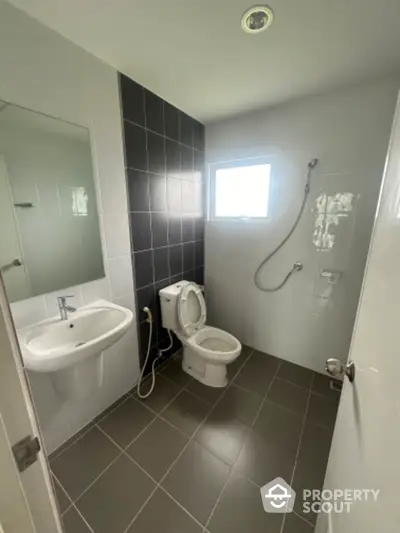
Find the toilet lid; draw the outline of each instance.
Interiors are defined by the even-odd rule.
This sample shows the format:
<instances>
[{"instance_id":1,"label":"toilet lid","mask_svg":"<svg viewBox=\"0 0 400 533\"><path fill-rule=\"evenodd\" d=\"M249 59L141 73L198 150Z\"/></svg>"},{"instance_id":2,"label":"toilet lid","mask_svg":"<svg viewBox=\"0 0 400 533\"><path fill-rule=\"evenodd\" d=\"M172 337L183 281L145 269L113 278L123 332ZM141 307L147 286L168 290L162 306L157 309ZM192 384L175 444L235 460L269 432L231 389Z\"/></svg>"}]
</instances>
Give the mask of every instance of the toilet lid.
<instances>
[{"instance_id":1,"label":"toilet lid","mask_svg":"<svg viewBox=\"0 0 400 533\"><path fill-rule=\"evenodd\" d=\"M178 298L178 320L183 331L187 336L191 336L205 325L206 319L206 304L201 289L194 283L189 283L183 287Z\"/></svg>"}]
</instances>

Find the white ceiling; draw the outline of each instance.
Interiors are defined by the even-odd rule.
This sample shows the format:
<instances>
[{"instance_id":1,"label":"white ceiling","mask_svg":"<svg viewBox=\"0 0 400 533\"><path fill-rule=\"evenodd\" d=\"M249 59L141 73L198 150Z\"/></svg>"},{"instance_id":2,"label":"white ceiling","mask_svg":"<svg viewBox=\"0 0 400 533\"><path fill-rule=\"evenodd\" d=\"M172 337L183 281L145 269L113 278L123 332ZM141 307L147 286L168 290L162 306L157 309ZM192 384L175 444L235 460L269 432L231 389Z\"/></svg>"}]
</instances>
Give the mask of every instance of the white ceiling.
<instances>
[{"instance_id":1,"label":"white ceiling","mask_svg":"<svg viewBox=\"0 0 400 533\"><path fill-rule=\"evenodd\" d=\"M368 79L400 69L400 0L266 0L276 13L274 23L267 31L258 35L247 35L240 28L241 15L252 4L250 0L9 0L16 6L198 119L207 122L262 106L274 105L285 100Z\"/></svg>"}]
</instances>

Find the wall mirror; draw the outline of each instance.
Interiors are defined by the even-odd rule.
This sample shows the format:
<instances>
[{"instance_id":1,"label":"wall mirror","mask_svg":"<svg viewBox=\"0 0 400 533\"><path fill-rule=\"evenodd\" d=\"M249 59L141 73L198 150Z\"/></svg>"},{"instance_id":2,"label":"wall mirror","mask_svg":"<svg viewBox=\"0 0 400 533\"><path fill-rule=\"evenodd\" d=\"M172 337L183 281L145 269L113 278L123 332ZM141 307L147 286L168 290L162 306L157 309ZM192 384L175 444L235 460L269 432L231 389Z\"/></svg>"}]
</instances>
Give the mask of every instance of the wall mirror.
<instances>
[{"instance_id":1,"label":"wall mirror","mask_svg":"<svg viewBox=\"0 0 400 533\"><path fill-rule=\"evenodd\" d=\"M0 267L10 302L69 287L104 277L104 271L92 161L89 131L83 127L65 122L0 100Z\"/></svg>"}]
</instances>

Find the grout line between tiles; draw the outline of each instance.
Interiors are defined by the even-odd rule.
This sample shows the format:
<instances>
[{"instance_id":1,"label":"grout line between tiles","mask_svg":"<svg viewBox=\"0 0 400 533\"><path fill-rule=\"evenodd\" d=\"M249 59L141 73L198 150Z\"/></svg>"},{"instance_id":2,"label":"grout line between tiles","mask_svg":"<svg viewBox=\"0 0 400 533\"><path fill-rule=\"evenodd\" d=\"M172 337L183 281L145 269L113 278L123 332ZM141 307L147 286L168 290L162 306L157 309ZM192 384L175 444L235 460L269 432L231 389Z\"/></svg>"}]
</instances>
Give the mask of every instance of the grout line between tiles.
<instances>
[{"instance_id":1,"label":"grout line between tiles","mask_svg":"<svg viewBox=\"0 0 400 533\"><path fill-rule=\"evenodd\" d=\"M233 386L241 390L250 394L258 397L259 398L263 398L263 397L262 393L261 395L241 385L236 383L232 383L232 387ZM243 368L242 366L241 368ZM236 375L235 376L236 378Z\"/></svg>"},{"instance_id":2,"label":"grout line between tiles","mask_svg":"<svg viewBox=\"0 0 400 533\"><path fill-rule=\"evenodd\" d=\"M135 392L132 392L135 388L131 390L128 394L133 400L141 405L150 411L154 416L154 417L139 433L133 440L129 442L125 449L135 442L138 437L154 422L156 418L159 418L181 433L183 436L188 437L182 430L177 427L169 421L163 418L161 414L181 393L186 388L181 386L181 388L170 400L163 408L160 412L154 410L143 401L139 398L135 396ZM102 428L97 425L100 420L94 424L111 440L115 442ZM163 375L163 378L175 385L179 385L177 383L167 377ZM177 351L172 357L178 355ZM167 366L169 359L166 362L165 366ZM117 445L119 448L121 446Z\"/></svg>"},{"instance_id":3,"label":"grout line between tiles","mask_svg":"<svg viewBox=\"0 0 400 533\"><path fill-rule=\"evenodd\" d=\"M311 394L316 396L320 398L324 398L324 399L335 403L338 404L340 400L340 395L336 398L334 398L323 393L313 390L311 390Z\"/></svg>"},{"instance_id":4,"label":"grout line between tiles","mask_svg":"<svg viewBox=\"0 0 400 533\"><path fill-rule=\"evenodd\" d=\"M160 491L161 490L177 504L186 514L190 517L202 528L203 528L203 524L195 517L173 496L160 484L159 487Z\"/></svg>"},{"instance_id":5,"label":"grout line between tiles","mask_svg":"<svg viewBox=\"0 0 400 533\"><path fill-rule=\"evenodd\" d=\"M287 379L280 377L282 376L277 375L275 379L279 380L294 386L303 390L309 391L311 389L308 387L306 387L293 382ZM313 379L313 377L312 376L311 383Z\"/></svg>"},{"instance_id":6,"label":"grout line between tiles","mask_svg":"<svg viewBox=\"0 0 400 533\"><path fill-rule=\"evenodd\" d=\"M167 419L165 418L164 418L161 414L157 417L161 420L166 423L171 427L176 430L182 435L187 438L192 439L189 436Z\"/></svg>"},{"instance_id":7,"label":"grout line between tiles","mask_svg":"<svg viewBox=\"0 0 400 533\"><path fill-rule=\"evenodd\" d=\"M310 522L302 516L296 512L294 511L292 511L294 514L296 516L301 520L306 523L306 524L312 528L313 529L309 532L312 533L313 533L316 526L317 525Z\"/></svg>"},{"instance_id":8,"label":"grout line between tiles","mask_svg":"<svg viewBox=\"0 0 400 533\"><path fill-rule=\"evenodd\" d=\"M123 451L122 449L122 454L128 458L155 483L155 487L127 527L123 533L126 533L145 507L158 488L162 490L187 514L203 529L203 525L164 488L161 484L167 476L186 449L193 439L194 435L190 438L172 463L162 477L158 482L138 463L125 451L157 418L164 420L159 414L154 412L155 417ZM166 405L164 408L165 410L171 402L172 403L177 396L188 386L190 382L184 386ZM120 450L122 448L105 432L104 433ZM183 434L183 432L170 423L170 425ZM135 398L135 400L141 402ZM186 438L188 436L184 434Z\"/></svg>"},{"instance_id":9,"label":"grout line between tiles","mask_svg":"<svg viewBox=\"0 0 400 533\"><path fill-rule=\"evenodd\" d=\"M230 473L222 488L215 504L207 520L205 525L200 523L192 514L164 488L161 484L190 444L194 441L197 434L230 388L235 385L234 380L249 360L255 350L251 350L248 356L238 369L218 399L212 405L187 389L192 380L182 387L177 393L163 408L158 414L134 396L132 390L127 394L127 398L106 415L98 420L91 426L98 428L121 452L107 466L85 489L74 501L68 496L73 506L82 517L76 504L82 497L101 477L122 455L127 457L156 484L156 486L128 526L124 533L130 528L132 524L142 511L156 490L160 488L199 525L201 526L203 533L208 533L207 527L229 481L234 470L234 465L227 465L230 469ZM138 463L126 452L127 448L140 437L158 417L189 439L178 455L158 482ZM136 402L141 403L150 411L154 414L154 417L124 449L115 442L98 424L102 420L127 401L128 397L134 399ZM210 406L210 410L191 437L189 437L178 428L161 416L164 411L184 390L204 403ZM273 382L282 362L279 362L274 376L269 385L255 417L253 423L250 427L253 427L258 417ZM259 486L246 476L244 478L254 485ZM177 383L165 376L162 376L170 382L175 384ZM204 448L210 453L223 462L221 458L215 455L209 450ZM166 367L171 360L167 360L164 367ZM175 354L171 357L175 357L179 354ZM60 482L61 487L65 490Z\"/></svg>"},{"instance_id":10,"label":"grout line between tiles","mask_svg":"<svg viewBox=\"0 0 400 533\"><path fill-rule=\"evenodd\" d=\"M312 386L314 378L314 375L311 381L311 385L309 391L306 407L301 430L300 435L297 451L295 458L295 461L292 474L290 481L290 485L291 485L294 479L295 470L296 468L299 455L302 442L305 429L310 402L312 393Z\"/></svg>"},{"instance_id":11,"label":"grout line between tiles","mask_svg":"<svg viewBox=\"0 0 400 533\"><path fill-rule=\"evenodd\" d=\"M74 501L73 499L73 504L76 505L76 504L88 491L99 479L116 461L121 457L122 453L119 453L101 472L95 478L79 495Z\"/></svg>"},{"instance_id":12,"label":"grout line between tiles","mask_svg":"<svg viewBox=\"0 0 400 533\"><path fill-rule=\"evenodd\" d=\"M84 427L77 431L77 433L68 439L63 443L55 450L54 451L55 455L51 457L49 457L49 463L50 463L57 459L62 455L73 445L77 442L92 429L94 424L92 420L85 426ZM56 453L61 446L65 445L67 446L63 449L58 453ZM71 442L67 445L66 444L71 438L73 442ZM80 436L75 436L81 431L82 433L78 435Z\"/></svg>"},{"instance_id":13,"label":"grout line between tiles","mask_svg":"<svg viewBox=\"0 0 400 533\"><path fill-rule=\"evenodd\" d=\"M187 437L182 431L167 420L164 420L157 411L155 411L134 395L134 393L128 393L130 398L136 402L144 407L154 415L154 418L147 424L145 426L126 446L127 447L123 448L118 444L114 440L110 435L96 423L101 421L99 419L94 425L103 433L120 449L124 451L130 447L146 430L157 418L160 418L166 422L175 429ZM165 406L163 409L168 407L182 391L183 390L179 390L175 395ZM171 379L165 378L166 379L171 382Z\"/></svg>"},{"instance_id":14,"label":"grout line between tiles","mask_svg":"<svg viewBox=\"0 0 400 533\"><path fill-rule=\"evenodd\" d=\"M181 392L184 390L189 394L194 397L211 407L210 411L207 414L202 421L199 426L190 437L185 433L171 423L170 424L171 426L179 431L186 437L194 441L205 449L218 460L224 462L232 471L234 465L228 463L223 459L201 443L196 440L196 437L202 428L204 424L214 410L217 405L222 399L231 387L235 386L233 382L233 377L219 398L212 404L188 390L184 389ZM246 363L248 359L246 359L236 372L235 378L237 375ZM164 422L169 422L168 420L162 417L160 412L160 417ZM242 442L244 443L246 439Z\"/></svg>"},{"instance_id":15,"label":"grout line between tiles","mask_svg":"<svg viewBox=\"0 0 400 533\"><path fill-rule=\"evenodd\" d=\"M263 399L259 407L251 427L253 428L265 403L270 390L275 379L276 378L280 368L282 361L278 359L278 364L276 370L270 383L268 386L266 391L263 397Z\"/></svg>"},{"instance_id":16,"label":"grout line between tiles","mask_svg":"<svg viewBox=\"0 0 400 533\"><path fill-rule=\"evenodd\" d=\"M53 453L57 454L53 457L49 458L49 462L52 462L57 459L67 451L70 447L76 443L92 429L101 421L105 418L112 413L127 401L131 396L131 392L129 391L114 402L118 404L112 407L113 404L97 415L85 426L77 432L82 431L82 433L74 439L74 435L69 438L73 440L62 450L58 454L56 449ZM69 439L65 442L59 446L62 446L67 443ZM111 409L105 413L106 409ZM122 401L121 399L125 396L126 396ZM82 430L86 427L85 431ZM96 422L93 421L96 420Z\"/></svg>"},{"instance_id":17,"label":"grout line between tiles","mask_svg":"<svg viewBox=\"0 0 400 533\"><path fill-rule=\"evenodd\" d=\"M232 473L234 469L234 465L231 465L231 470L225 481L216 501L203 528L203 533L205 533L211 521L215 511L229 482L231 478Z\"/></svg>"},{"instance_id":18,"label":"grout line between tiles","mask_svg":"<svg viewBox=\"0 0 400 533\"><path fill-rule=\"evenodd\" d=\"M59 480L53 472L51 472L51 474L54 479L53 483L54 487L58 485L61 490L66 497L69 503L69 505L62 513L60 509L60 516L62 516L70 509L73 504L73 502L69 495ZM54 489L55 495L56 493ZM57 497L56 500L57 502Z\"/></svg>"},{"instance_id":19,"label":"grout line between tiles","mask_svg":"<svg viewBox=\"0 0 400 533\"><path fill-rule=\"evenodd\" d=\"M131 120L127 118L123 117L123 120L130 124L134 125L140 128L145 130L146 132L150 132L156 135L163 137L167 140L169 140L194 151L199 152L203 154L205 151L194 146L186 144L178 140L168 136L163 133L158 132L147 127L147 125L144 126ZM145 123L147 122L146 117L146 111L145 114ZM201 122L200 124L204 126ZM153 172L155 174L159 174L154 172Z\"/></svg>"},{"instance_id":20,"label":"grout line between tiles","mask_svg":"<svg viewBox=\"0 0 400 533\"><path fill-rule=\"evenodd\" d=\"M233 386L238 388L248 393L258 397L258 398L262 397L264 403L269 402L288 412L297 416L301 419L307 415L303 414L300 414L292 409L289 408L283 405L268 397L264 398L264 396L254 392L240 385L233 383ZM309 391L304 388L292 383L287 380L287 383L291 384L305 391ZM326 426L323 426L317 423L312 422L313 424L323 428L329 430ZM275 378L273 378L273 382L275 383ZM277 380L282 378L276 378Z\"/></svg>"},{"instance_id":21,"label":"grout line between tiles","mask_svg":"<svg viewBox=\"0 0 400 533\"><path fill-rule=\"evenodd\" d=\"M70 444L58 454L51 458L51 462L59 457L73 445L77 442L94 427L101 429L98 424L126 402L130 397L145 407L155 415L155 416L160 418L176 429L187 437L182 431L167 420L160 416L184 389L193 396L210 405L210 403L205 401L204 399L188 390L187 388L194 379L190 380L186 385L182 386L163 374L163 378L170 382L182 387L180 391L164 406L162 410L158 413L150 407L148 406L139 398L135 396L136 384L131 390L126 393L126 398L116 405L116 406L106 413L97 415L99 418L94 423L93 421L98 417L96 417L86 426L86 430L78 437L72 440ZM163 369L167 367L171 358L177 358L180 354L180 348L157 369L156 375L161 373ZM227 388L228 388L232 385L234 380L243 367L248 361L254 350L251 350L251 352L243 363L238 369ZM148 379L150 379L150 375L145 377L144 382ZM152 420L144 429L146 429L151 424ZM132 441L128 446L134 442ZM117 403L120 400L116 400Z\"/></svg>"},{"instance_id":22,"label":"grout line between tiles","mask_svg":"<svg viewBox=\"0 0 400 533\"><path fill-rule=\"evenodd\" d=\"M188 439L187 443L177 457L172 463L166 471L159 481L158 481L150 474L132 457L126 452L127 448L123 449L110 437L104 432L113 443L122 451L122 455L126 456L129 460L133 463L146 475L155 483L155 488L151 492L149 496L144 503L140 509L136 514L132 520L124 531L124 533L128 530L144 508L148 502L154 494L157 489L160 489L164 492L196 522L202 527L203 527L201 523L180 503L163 487L162 488L161 484L169 473L192 439ZM146 428L150 426L158 417L155 417L154 419Z\"/></svg>"},{"instance_id":23,"label":"grout line between tiles","mask_svg":"<svg viewBox=\"0 0 400 533\"><path fill-rule=\"evenodd\" d=\"M153 420L141 431L139 435L132 440L128 445L127 447L129 447L144 431L146 429L158 418L169 425L183 435L188 438L188 435L186 434L180 429L172 423L161 416L161 412L163 412L179 395L183 390L182 388L170 401L169 401L160 413L158 413L149 407L146 408L153 413L155 415ZM133 398L134 400L140 404L142 404L142 402L137 398Z\"/></svg>"},{"instance_id":24,"label":"grout line between tiles","mask_svg":"<svg viewBox=\"0 0 400 533\"><path fill-rule=\"evenodd\" d=\"M72 506L81 518L82 520L85 524L91 533L95 533L94 531L88 522L75 504L72 505Z\"/></svg>"},{"instance_id":25,"label":"grout line between tiles","mask_svg":"<svg viewBox=\"0 0 400 533\"><path fill-rule=\"evenodd\" d=\"M187 442L181 451L160 480L159 483L126 452L127 448L146 431L149 426L158 418L167 423L186 437L189 437L170 422L162 417L162 413L184 390L201 401L210 405L210 403L206 401L202 397L192 393L188 388L193 380L190 381L183 386L177 383L163 374L163 378L176 385L180 385L180 389L177 393L163 408L159 413L155 412L143 402L134 396L134 389L128 392L125 399L103 417L99 418L96 422L89 426L85 432L76 439L64 450L56 457L58 457L71 446L85 435L92 427L97 427L121 452L86 488L74 502L69 496L60 482L57 477L53 474L55 478L66 495L71 504L62 514L63 515L73 507L88 526L91 532L93 531L80 512L76 504L81 498L117 460L123 455L127 457L157 485L133 519L124 533L126 532L142 511L158 487L164 492L189 516L198 524L201 526L203 533L208 533L207 528L230 479L234 471L234 466L236 462L232 465L228 465L230 469L230 473L222 488L215 504L205 524L202 524L165 489L160 485L187 448L195 439L198 432L204 425L214 410L231 387L235 386L257 396L257 394L233 382L237 376L248 362L254 351L252 349L249 354L238 369L221 395L211 406L210 410L192 436L188 438ZM97 424L117 409L126 402L129 398L133 398L136 402L141 403L150 411L154 414L154 417L132 441L123 449ZM312 392L313 377L310 385L306 410L304 417L295 461L290 484L292 484L305 426L310 401ZM276 371L269 385L252 423L250 427L253 428L267 399L269 391L277 376L282 362L279 361ZM157 375L172 362L170 358L163 363L157 371ZM257 487L259 486L245 475L243 477L252 484ZM301 516L296 514L303 521L312 527L315 527ZM209 450L205 448L210 453L222 461L222 459L214 454ZM282 523L281 532L283 531L285 520L285 516ZM178 354L177 352L171 358L177 358ZM284 409L285 407L276 404Z\"/></svg>"},{"instance_id":26,"label":"grout line between tiles","mask_svg":"<svg viewBox=\"0 0 400 533\"><path fill-rule=\"evenodd\" d=\"M116 407L109 408L110 410L105 413L104 412L99 414L94 420L97 420L92 425L97 426L99 422L100 422L106 418L120 407L127 402L130 397L130 396L129 392L125 394L128 395L115 406ZM119 400L115 401L119 402Z\"/></svg>"},{"instance_id":27,"label":"grout line between tiles","mask_svg":"<svg viewBox=\"0 0 400 533\"><path fill-rule=\"evenodd\" d=\"M70 505L62 514L61 512L61 517L62 517L69 511L73 508L76 511L83 521L88 528L91 533L95 533L94 532L90 525L77 507L72 500L67 492L54 473L51 474L55 477L54 478L61 488L65 494L70 503Z\"/></svg>"},{"instance_id":28,"label":"grout line between tiles","mask_svg":"<svg viewBox=\"0 0 400 533\"><path fill-rule=\"evenodd\" d=\"M197 433L206 421L212 412L232 385L234 379L232 379L229 384L214 404L207 415L194 433L189 439L176 458L169 467L158 483L158 487L162 490L186 512L195 522L201 526L201 528L207 527L202 524L184 507L164 488L161 484L167 476L179 459L183 454L189 445L194 440ZM154 490L140 510L135 516L124 533L128 530L142 510L151 497L155 492ZM192 382L188 382L181 390L179 394L184 391L189 392L187 389L188 385ZM247 361L247 358L241 366L236 373L234 377L235 377ZM137 464L129 455L128 457L136 464ZM160 415L156 415L163 420L164 420ZM166 405L162 412L168 407ZM201 400L205 403L207 403L202 398ZM192 395L198 398L198 396ZM248 357L250 357L251 352ZM172 403L172 399L170 403Z\"/></svg>"},{"instance_id":29,"label":"grout line between tiles","mask_svg":"<svg viewBox=\"0 0 400 533\"><path fill-rule=\"evenodd\" d=\"M121 453L119 457L124 456L125 456L132 462L144 473L156 484L158 484L157 480L150 474L135 460L126 452L127 448L146 430L156 419L155 417L138 435L129 445L128 443L128 446L124 448L121 446L110 436L103 430L99 428L106 437L119 449Z\"/></svg>"},{"instance_id":30,"label":"grout line between tiles","mask_svg":"<svg viewBox=\"0 0 400 533\"><path fill-rule=\"evenodd\" d=\"M304 433L307 417L309 407L311 398L312 390L314 379L314 374L313 374L309 388L307 402L300 433L298 445L297 447L295 459L289 484L291 488L293 483L296 469L299 455ZM283 533L284 528L286 519L285 513L282 522L280 533Z\"/></svg>"},{"instance_id":31,"label":"grout line between tiles","mask_svg":"<svg viewBox=\"0 0 400 533\"><path fill-rule=\"evenodd\" d=\"M305 414L300 414L297 412L275 401L268 397L267 396L264 403L270 403L289 413L298 417L303 420L306 416L306 412L303 413Z\"/></svg>"},{"instance_id":32,"label":"grout line between tiles","mask_svg":"<svg viewBox=\"0 0 400 533\"><path fill-rule=\"evenodd\" d=\"M261 403L251 426L250 427L250 431L248 437L244 440L237 458L234 463L231 467L231 471L222 488L220 493L210 514L203 529L203 533L206 533L206 531L222 496L231 478L235 465L244 446L250 436L251 431L258 417L272 384L275 379L281 365L281 362L279 362L276 370L270 384L269 385L263 399ZM254 350L248 355L248 357L244 363L235 375L235 378L239 372L245 365L250 358ZM246 475L245 477L248 481L253 482ZM233 385L233 380L232 380L228 388Z\"/></svg>"},{"instance_id":33,"label":"grout line between tiles","mask_svg":"<svg viewBox=\"0 0 400 533\"><path fill-rule=\"evenodd\" d=\"M128 525L124 530L123 533L127 533L127 532L130 528L136 519L141 513L146 506L147 504L155 493L157 491L158 487L156 484L155 486L151 492L150 493L148 497L144 502L134 517Z\"/></svg>"},{"instance_id":34,"label":"grout line between tiles","mask_svg":"<svg viewBox=\"0 0 400 533\"><path fill-rule=\"evenodd\" d=\"M219 403L226 394L229 389L233 386L234 380L250 358L254 350L251 350L251 352L243 363L238 369L221 395L217 400L208 414L192 436L190 440L195 440L196 436L203 426L206 421ZM226 463L230 470L229 474L222 487L220 492L207 520L206 521L205 525L202 525L203 529L203 533L208 532L207 528L211 520L215 510L230 479L234 468L235 461L233 465L229 465ZM205 447L205 449L215 457L217 457L220 461L225 462L219 457L218 457ZM241 449L243 448L244 442L243 443ZM198 443L200 446L202 444Z\"/></svg>"},{"instance_id":35,"label":"grout line between tiles","mask_svg":"<svg viewBox=\"0 0 400 533\"><path fill-rule=\"evenodd\" d=\"M134 459L124 452L123 453L135 464L155 482L156 486L146 501L125 530L124 533L126 533L131 526L144 508L147 503L158 488L162 489L170 498L174 501L197 523L202 527L204 526L194 517L190 514L188 510L181 505L161 484L167 476L189 445L192 442L194 435L192 437L188 438L188 440L180 452L159 481L158 482L139 465ZM155 420L157 417L162 418L156 415ZM182 392L183 388L180 392Z\"/></svg>"},{"instance_id":36,"label":"grout line between tiles","mask_svg":"<svg viewBox=\"0 0 400 533\"><path fill-rule=\"evenodd\" d=\"M244 474L238 473L238 475L243 477L251 484L259 489L262 487L255 482L255 481L250 478L246 477Z\"/></svg>"},{"instance_id":37,"label":"grout line between tiles","mask_svg":"<svg viewBox=\"0 0 400 533\"><path fill-rule=\"evenodd\" d=\"M108 434L106 430L105 430L100 426L96 425L96 426L112 443L116 445L119 450L123 452L135 442L154 422L156 420L157 416L155 416L155 417L151 419L149 423L145 425L139 433L124 447L123 447L116 442L113 438L113 437Z\"/></svg>"},{"instance_id":38,"label":"grout line between tiles","mask_svg":"<svg viewBox=\"0 0 400 533\"><path fill-rule=\"evenodd\" d=\"M181 452L160 481L160 485L164 479L165 479L167 475L179 458L183 453L191 442L194 441L197 434L216 407L224 396L232 384L232 380L225 389L221 395L216 401L197 429L189 439L187 443ZM201 525L202 528L207 527L202 524ZM187 384L184 389L186 391ZM166 490L168 495L170 495ZM197 520L195 521L200 523ZM200 443L199 444L201 447Z\"/></svg>"}]
</instances>

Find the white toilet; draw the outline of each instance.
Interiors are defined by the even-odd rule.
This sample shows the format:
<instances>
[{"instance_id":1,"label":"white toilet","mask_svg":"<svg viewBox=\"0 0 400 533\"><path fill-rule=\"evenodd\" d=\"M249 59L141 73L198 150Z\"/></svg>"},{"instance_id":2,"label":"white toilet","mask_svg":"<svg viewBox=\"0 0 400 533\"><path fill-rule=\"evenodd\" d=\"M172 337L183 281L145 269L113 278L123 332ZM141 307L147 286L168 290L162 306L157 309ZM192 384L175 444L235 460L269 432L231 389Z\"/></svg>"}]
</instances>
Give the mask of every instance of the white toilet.
<instances>
[{"instance_id":1,"label":"white toilet","mask_svg":"<svg viewBox=\"0 0 400 533\"><path fill-rule=\"evenodd\" d=\"M235 337L224 331L216 328L206 326L206 304L200 287L194 283L186 281L180 281L159 291L161 306L163 328L172 330L177 336L184 346L182 366L183 370L202 383L212 387L225 387L228 383L226 365L234 361L241 353L241 344Z\"/></svg>"}]
</instances>

